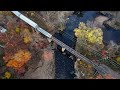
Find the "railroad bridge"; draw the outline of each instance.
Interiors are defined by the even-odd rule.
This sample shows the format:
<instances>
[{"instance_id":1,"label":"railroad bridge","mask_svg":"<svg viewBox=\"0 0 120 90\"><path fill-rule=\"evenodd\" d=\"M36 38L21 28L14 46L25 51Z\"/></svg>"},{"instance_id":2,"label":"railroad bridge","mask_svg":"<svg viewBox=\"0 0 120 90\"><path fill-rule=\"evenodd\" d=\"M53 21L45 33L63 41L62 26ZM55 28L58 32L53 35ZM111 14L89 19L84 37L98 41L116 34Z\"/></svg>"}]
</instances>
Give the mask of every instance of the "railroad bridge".
<instances>
[{"instance_id":1,"label":"railroad bridge","mask_svg":"<svg viewBox=\"0 0 120 90\"><path fill-rule=\"evenodd\" d=\"M37 25L39 24L37 24L33 21L28 18L19 12L17 11L10 11L13 13L22 20L31 26L36 30L43 34L44 35L48 38L49 38L49 40L53 41L63 48L64 48L69 52L75 56L77 56L75 57L79 59L77 60L82 60L91 65L96 71L97 73L98 71L98 73L103 75L104 74L109 74L108 70L105 69L103 65L102 67L102 64L97 64L99 63L94 62L83 55L79 53L75 50L64 43L56 38L46 31L40 27Z\"/></svg>"}]
</instances>

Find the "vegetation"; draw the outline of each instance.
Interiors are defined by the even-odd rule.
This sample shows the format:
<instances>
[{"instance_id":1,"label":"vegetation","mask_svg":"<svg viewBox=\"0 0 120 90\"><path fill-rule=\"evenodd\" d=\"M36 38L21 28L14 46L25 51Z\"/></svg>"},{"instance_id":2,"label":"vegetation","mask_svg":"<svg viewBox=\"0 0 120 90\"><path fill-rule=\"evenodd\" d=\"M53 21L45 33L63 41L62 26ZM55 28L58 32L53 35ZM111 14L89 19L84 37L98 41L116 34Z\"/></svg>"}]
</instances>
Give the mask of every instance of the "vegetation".
<instances>
[{"instance_id":1,"label":"vegetation","mask_svg":"<svg viewBox=\"0 0 120 90\"><path fill-rule=\"evenodd\" d=\"M30 60L31 56L30 52L25 50L21 50L19 51L13 56L11 58L6 65L7 67L11 67L17 70L19 69Z\"/></svg>"},{"instance_id":2,"label":"vegetation","mask_svg":"<svg viewBox=\"0 0 120 90\"><path fill-rule=\"evenodd\" d=\"M106 47L103 43L103 33L101 29L101 28L94 27L90 27L86 25L84 24L86 23L80 22L79 26L77 27L79 28L74 29L75 35L77 38L77 44L76 48L78 52L79 52L94 62L101 63L103 63L113 69L114 68L116 68L116 66L114 66L113 62L116 63L113 61L109 60L109 58L116 58L114 59L118 62L120 62L120 58L119 56L120 54L118 54L119 45L116 44L112 41L110 41L110 42ZM77 74L83 73L85 73L83 74L87 76L83 78L94 78L98 79L111 78L111 79L113 78L110 74L105 75L101 76L103 75L98 75L95 77L92 72L92 74L89 73L94 71L93 70L87 67L87 63L86 65L80 61L76 61L77 65L76 68L77 66ZM100 61L101 59L102 61L102 62ZM116 54L117 52L117 55L114 54ZM78 77L80 76L79 74ZM83 68L84 66L84 70ZM89 76L90 75L92 76Z\"/></svg>"},{"instance_id":3,"label":"vegetation","mask_svg":"<svg viewBox=\"0 0 120 90\"><path fill-rule=\"evenodd\" d=\"M102 28L91 28L86 26L85 23L81 22L80 21L79 27L74 30L75 34L76 37L82 39L82 40L86 40L88 42L92 44L97 44L95 43L99 44L102 44L103 37L103 33L101 29Z\"/></svg>"},{"instance_id":4,"label":"vegetation","mask_svg":"<svg viewBox=\"0 0 120 90\"><path fill-rule=\"evenodd\" d=\"M37 60L37 55L40 53L37 53L38 51L39 50L47 47L48 42L42 37L41 36L38 32L35 32L32 28L27 25L22 21L18 20L16 16L15 18L12 13L5 11L0 11L0 15L4 15L6 17L4 21L4 18L2 17L0 17L0 20L6 22L2 22L7 30L5 33L1 33L0 31L0 44L2 47L0 47L0 67L1 65L0 70L2 70L1 75L0 73L0 78L4 79L17 78L24 73L25 73L26 69L26 64L27 66L28 61L33 60ZM38 58L39 60L42 58ZM11 72L15 71L14 72L14 73ZM10 18L7 18L8 17ZM1 49L2 48L2 51Z\"/></svg>"},{"instance_id":5,"label":"vegetation","mask_svg":"<svg viewBox=\"0 0 120 90\"><path fill-rule=\"evenodd\" d=\"M91 65L88 64L81 60L77 61L76 60L75 66L76 64L76 68L77 72L76 70L77 73L76 73L78 77L77 78L91 79L95 76L93 76L94 74L93 69Z\"/></svg>"},{"instance_id":6,"label":"vegetation","mask_svg":"<svg viewBox=\"0 0 120 90\"><path fill-rule=\"evenodd\" d=\"M117 62L119 62L120 64L120 56L116 58Z\"/></svg>"}]
</instances>

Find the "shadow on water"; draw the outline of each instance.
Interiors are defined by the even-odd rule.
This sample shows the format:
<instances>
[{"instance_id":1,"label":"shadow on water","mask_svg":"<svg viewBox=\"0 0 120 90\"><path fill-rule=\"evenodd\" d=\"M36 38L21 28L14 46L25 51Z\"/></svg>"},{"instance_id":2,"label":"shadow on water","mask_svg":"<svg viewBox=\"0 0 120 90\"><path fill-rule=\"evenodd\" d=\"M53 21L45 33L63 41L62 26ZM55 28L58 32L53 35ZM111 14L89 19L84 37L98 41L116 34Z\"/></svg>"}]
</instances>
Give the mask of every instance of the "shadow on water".
<instances>
[{"instance_id":1,"label":"shadow on water","mask_svg":"<svg viewBox=\"0 0 120 90\"><path fill-rule=\"evenodd\" d=\"M69 19L66 24L66 27L62 34L57 33L56 32L54 36L69 46L73 48L75 48L75 44L76 40L72 41L74 38L74 34L73 30L78 27L79 22L86 22L88 20L92 20L96 14L94 11L87 11L89 12L84 12L84 13L83 17L78 17L77 15L73 15L69 17ZM55 72L56 70L56 76L55 74L56 79L73 79L75 77L74 72L74 60L72 60L69 58L68 58L70 55L71 54L66 51L64 52L68 55L65 55L60 51L61 47L59 46L57 46L57 50L55 52L55 58L56 56L55 60L56 60L55 62L56 68ZM67 34L66 36L66 33L72 36L73 37L69 37Z\"/></svg>"},{"instance_id":2,"label":"shadow on water","mask_svg":"<svg viewBox=\"0 0 120 90\"><path fill-rule=\"evenodd\" d=\"M83 22L86 23L88 19L90 21L94 19L98 14L96 11L86 11L81 14L83 15L78 16L73 14L73 15L69 17L69 19L66 24L66 27L62 34L57 33L56 32L54 36L69 46L73 48L75 48L76 41L74 37L74 33L73 30L78 27L79 23L79 22ZM56 70L55 69L56 73L56 76L55 74L56 79L73 79L75 77L74 72L75 72L74 69L74 61L76 60L70 60L72 59L68 58L70 55L71 54L66 51L64 52L68 55L64 55L61 51L60 52L61 48L60 46L57 46L57 50L55 52L55 58L56 62L55 60ZM116 30L107 27L103 29L103 39L105 42L109 42L110 40L114 40L113 41L118 43L120 40L120 31ZM73 37L68 36L67 34L71 35Z\"/></svg>"}]
</instances>

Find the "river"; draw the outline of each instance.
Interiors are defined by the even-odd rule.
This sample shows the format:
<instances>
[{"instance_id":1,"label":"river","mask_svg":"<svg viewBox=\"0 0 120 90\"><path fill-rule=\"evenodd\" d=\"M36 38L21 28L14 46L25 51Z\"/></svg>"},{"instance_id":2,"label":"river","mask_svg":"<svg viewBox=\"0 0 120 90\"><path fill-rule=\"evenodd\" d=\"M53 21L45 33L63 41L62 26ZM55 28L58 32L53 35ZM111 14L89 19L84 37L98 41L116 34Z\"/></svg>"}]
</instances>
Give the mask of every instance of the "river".
<instances>
[{"instance_id":1,"label":"river","mask_svg":"<svg viewBox=\"0 0 120 90\"><path fill-rule=\"evenodd\" d=\"M88 19L89 21L93 20L97 15L98 17L98 15L97 11L86 11L81 15L73 15L69 17L69 19L66 24L66 27L62 34L57 33L56 32L54 36L60 40L62 41L69 46L73 48L75 48L75 44L76 40L74 38L74 34L73 30L78 27L79 22L82 22L86 23ZM61 47L59 46L56 47L59 49L55 50L55 66L56 64L55 77L57 79L73 79L75 77L74 72L75 72L74 69L74 63L75 59L73 60L69 58L70 54L66 50L64 55L63 52L60 51ZM120 43L120 31L109 27L105 27L103 30L103 40L108 43L111 39L112 40L117 43ZM67 56L66 54L67 52Z\"/></svg>"}]
</instances>

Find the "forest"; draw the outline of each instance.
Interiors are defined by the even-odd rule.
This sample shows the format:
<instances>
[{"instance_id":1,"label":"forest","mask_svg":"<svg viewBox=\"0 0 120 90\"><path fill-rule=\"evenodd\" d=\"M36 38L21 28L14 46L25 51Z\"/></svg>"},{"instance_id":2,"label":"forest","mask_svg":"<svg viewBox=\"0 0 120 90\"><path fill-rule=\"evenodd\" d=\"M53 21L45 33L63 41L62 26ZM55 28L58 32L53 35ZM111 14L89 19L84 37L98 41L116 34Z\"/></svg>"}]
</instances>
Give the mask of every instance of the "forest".
<instances>
[{"instance_id":1,"label":"forest","mask_svg":"<svg viewBox=\"0 0 120 90\"><path fill-rule=\"evenodd\" d=\"M120 77L120 17L120 11L19 11L20 15L16 15L11 11L0 11L0 79L119 79ZM83 58L74 54L67 49L68 46L71 50L74 49L79 55L83 55ZM66 45L66 46L62 47L60 42ZM59 42L55 41L53 37L60 41ZM28 19L22 19L22 16L26 17ZM30 25L30 20L34 23ZM52 37L47 37L47 33ZM36 27L32 26L35 22ZM46 32L44 35L44 31Z\"/></svg>"}]
</instances>

